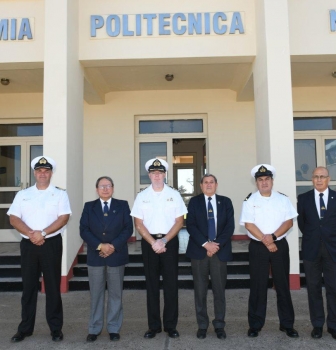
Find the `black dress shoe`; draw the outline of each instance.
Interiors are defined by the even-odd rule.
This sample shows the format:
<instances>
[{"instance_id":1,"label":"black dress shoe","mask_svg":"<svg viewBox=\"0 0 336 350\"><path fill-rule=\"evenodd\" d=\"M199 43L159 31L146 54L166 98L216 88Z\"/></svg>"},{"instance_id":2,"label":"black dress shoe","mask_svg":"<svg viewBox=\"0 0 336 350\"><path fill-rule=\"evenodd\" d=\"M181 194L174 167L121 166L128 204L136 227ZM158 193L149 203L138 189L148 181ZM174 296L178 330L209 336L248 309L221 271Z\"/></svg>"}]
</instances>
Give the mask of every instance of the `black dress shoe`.
<instances>
[{"instance_id":1,"label":"black dress shoe","mask_svg":"<svg viewBox=\"0 0 336 350\"><path fill-rule=\"evenodd\" d=\"M323 328L321 327L314 327L311 333L311 337L317 339L322 337Z\"/></svg>"},{"instance_id":2,"label":"black dress shoe","mask_svg":"<svg viewBox=\"0 0 336 350\"><path fill-rule=\"evenodd\" d=\"M17 332L11 339L12 342L19 342L25 339L25 337L28 337L32 335L32 333L29 333Z\"/></svg>"},{"instance_id":3,"label":"black dress shoe","mask_svg":"<svg viewBox=\"0 0 336 350\"><path fill-rule=\"evenodd\" d=\"M327 329L328 333L330 333L331 334L332 338L336 339L336 330L331 328L329 328Z\"/></svg>"},{"instance_id":4,"label":"black dress shoe","mask_svg":"<svg viewBox=\"0 0 336 350\"><path fill-rule=\"evenodd\" d=\"M288 328L281 326L280 325L279 330L286 333L286 335L292 338L296 338L300 336L299 335L297 331L293 328Z\"/></svg>"},{"instance_id":5,"label":"black dress shoe","mask_svg":"<svg viewBox=\"0 0 336 350\"><path fill-rule=\"evenodd\" d=\"M197 334L197 338L200 339L205 339L206 337L207 329L198 329Z\"/></svg>"},{"instance_id":6,"label":"black dress shoe","mask_svg":"<svg viewBox=\"0 0 336 350\"><path fill-rule=\"evenodd\" d=\"M179 333L176 329L172 328L168 328L163 330L169 334L167 335L171 338L177 338L179 337Z\"/></svg>"},{"instance_id":7,"label":"black dress shoe","mask_svg":"<svg viewBox=\"0 0 336 350\"><path fill-rule=\"evenodd\" d=\"M120 335L117 333L109 333L110 337L110 340L113 341L119 341L120 339Z\"/></svg>"},{"instance_id":8,"label":"black dress shoe","mask_svg":"<svg viewBox=\"0 0 336 350\"><path fill-rule=\"evenodd\" d=\"M94 334L88 334L86 340L89 342L93 342L97 340L98 335Z\"/></svg>"},{"instance_id":9,"label":"black dress shoe","mask_svg":"<svg viewBox=\"0 0 336 350\"><path fill-rule=\"evenodd\" d=\"M63 335L62 331L53 331L51 332L52 340L56 342L64 340L63 339Z\"/></svg>"},{"instance_id":10,"label":"black dress shoe","mask_svg":"<svg viewBox=\"0 0 336 350\"><path fill-rule=\"evenodd\" d=\"M215 333L217 334L217 338L220 339L225 339L226 337L226 333L224 329L225 328L215 328Z\"/></svg>"},{"instance_id":11,"label":"black dress shoe","mask_svg":"<svg viewBox=\"0 0 336 350\"><path fill-rule=\"evenodd\" d=\"M161 333L162 331L162 329L160 328L156 329L151 329L147 330L145 334L144 333L144 338L146 338L150 339L155 337L157 333Z\"/></svg>"},{"instance_id":12,"label":"black dress shoe","mask_svg":"<svg viewBox=\"0 0 336 350\"><path fill-rule=\"evenodd\" d=\"M251 337L258 337L258 335L261 330L262 329L249 328L248 331L248 336Z\"/></svg>"}]
</instances>

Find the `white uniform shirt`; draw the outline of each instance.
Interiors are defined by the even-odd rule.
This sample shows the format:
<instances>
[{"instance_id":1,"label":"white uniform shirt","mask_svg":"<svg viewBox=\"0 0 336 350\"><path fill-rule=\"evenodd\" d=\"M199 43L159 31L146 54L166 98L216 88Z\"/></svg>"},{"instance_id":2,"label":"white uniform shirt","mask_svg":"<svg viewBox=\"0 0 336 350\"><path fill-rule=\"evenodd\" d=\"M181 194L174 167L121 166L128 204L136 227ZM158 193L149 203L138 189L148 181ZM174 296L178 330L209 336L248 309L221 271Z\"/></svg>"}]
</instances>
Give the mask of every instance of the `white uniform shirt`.
<instances>
[{"instance_id":1,"label":"white uniform shirt","mask_svg":"<svg viewBox=\"0 0 336 350\"><path fill-rule=\"evenodd\" d=\"M277 192L273 191L270 197L265 197L261 195L259 191L257 191L250 196L243 204L240 220L240 225L244 226L247 223L253 223L258 227L263 234L272 234L280 227L282 223L290 219L297 217L298 215L288 197ZM254 240L258 240L248 230L247 232L248 236ZM277 239L280 240L286 237L287 233L286 233Z\"/></svg>"},{"instance_id":2,"label":"white uniform shirt","mask_svg":"<svg viewBox=\"0 0 336 350\"><path fill-rule=\"evenodd\" d=\"M131 212L131 216L141 219L150 234L167 234L171 228L175 223L175 219L187 213L187 209L179 192L165 185L161 192L155 192L151 186L150 186L138 194L136 198Z\"/></svg>"},{"instance_id":3,"label":"white uniform shirt","mask_svg":"<svg viewBox=\"0 0 336 350\"><path fill-rule=\"evenodd\" d=\"M19 191L16 195L13 202L6 215L13 215L18 217L28 226L33 230L43 230L56 220L59 216L67 214L72 214L68 197L66 191L58 189L50 184L48 188L44 190L38 190L35 185L24 190ZM64 227L52 234L48 234L45 238L50 238L64 231ZM29 239L28 236L21 234L23 238Z\"/></svg>"}]
</instances>

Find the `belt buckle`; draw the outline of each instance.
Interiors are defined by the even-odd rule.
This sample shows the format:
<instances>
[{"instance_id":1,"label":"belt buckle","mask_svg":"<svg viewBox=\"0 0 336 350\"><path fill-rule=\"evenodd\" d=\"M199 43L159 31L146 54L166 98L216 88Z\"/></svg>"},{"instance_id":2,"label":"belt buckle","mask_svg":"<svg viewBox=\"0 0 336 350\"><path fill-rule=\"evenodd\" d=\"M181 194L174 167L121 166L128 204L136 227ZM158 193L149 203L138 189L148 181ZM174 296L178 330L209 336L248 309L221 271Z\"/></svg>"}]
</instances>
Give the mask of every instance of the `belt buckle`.
<instances>
[{"instance_id":1,"label":"belt buckle","mask_svg":"<svg viewBox=\"0 0 336 350\"><path fill-rule=\"evenodd\" d=\"M157 239L158 238L162 238L163 236L163 234L156 234Z\"/></svg>"}]
</instances>

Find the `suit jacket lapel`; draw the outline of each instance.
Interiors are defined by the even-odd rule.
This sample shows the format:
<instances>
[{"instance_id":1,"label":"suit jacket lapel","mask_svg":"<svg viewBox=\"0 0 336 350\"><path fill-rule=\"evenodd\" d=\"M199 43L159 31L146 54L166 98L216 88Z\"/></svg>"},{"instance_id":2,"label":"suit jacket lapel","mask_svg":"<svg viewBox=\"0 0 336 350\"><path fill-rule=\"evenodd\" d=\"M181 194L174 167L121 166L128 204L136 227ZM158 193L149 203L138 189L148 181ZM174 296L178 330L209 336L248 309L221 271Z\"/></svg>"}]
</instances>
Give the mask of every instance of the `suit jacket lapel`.
<instances>
[{"instance_id":1,"label":"suit jacket lapel","mask_svg":"<svg viewBox=\"0 0 336 350\"><path fill-rule=\"evenodd\" d=\"M103 225L105 224L104 220L104 216L102 208L100 199L97 199L95 202L93 207L93 211L96 215L98 219Z\"/></svg>"},{"instance_id":2,"label":"suit jacket lapel","mask_svg":"<svg viewBox=\"0 0 336 350\"><path fill-rule=\"evenodd\" d=\"M331 214L330 213L334 212L336 204L336 193L333 191L329 189L328 201L326 215L325 213L325 217L329 217L327 216Z\"/></svg>"}]
</instances>

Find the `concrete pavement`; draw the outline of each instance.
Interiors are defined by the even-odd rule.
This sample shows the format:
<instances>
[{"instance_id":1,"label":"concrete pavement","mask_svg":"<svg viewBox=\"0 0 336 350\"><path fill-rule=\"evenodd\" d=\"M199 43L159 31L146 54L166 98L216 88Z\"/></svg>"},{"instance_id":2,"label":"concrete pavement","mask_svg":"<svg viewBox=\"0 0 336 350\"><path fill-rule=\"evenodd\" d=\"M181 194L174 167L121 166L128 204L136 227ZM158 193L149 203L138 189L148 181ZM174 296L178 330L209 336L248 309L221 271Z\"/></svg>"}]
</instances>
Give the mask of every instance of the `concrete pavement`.
<instances>
[{"instance_id":1,"label":"concrete pavement","mask_svg":"<svg viewBox=\"0 0 336 350\"><path fill-rule=\"evenodd\" d=\"M123 349L165 350L232 349L284 349L288 350L303 349L307 350L314 349L335 349L336 342L326 330L325 325L322 339L315 340L310 337L311 327L309 320L306 289L298 291L291 291L296 315L295 327L301 336L297 339L291 339L279 330L279 324L276 307L275 290L269 290L267 315L266 324L259 336L251 339L247 337L247 314L248 290L227 290L226 340L217 339L212 327L209 327L207 338L203 341L196 338L197 327L195 317L193 294L193 290L179 290L179 322L177 328L181 334L179 339L170 339L164 332L158 335L153 339L144 339L143 335L147 328L146 305L146 292L141 290L124 290L124 321L119 342L111 342L105 329L94 343L86 343L88 317L89 313L89 291L71 292L62 295L64 307L64 340L58 343L52 342L45 319L45 294L40 294L38 298L38 307L36 323L34 334L20 343L11 343L10 339L16 332L20 316L20 304L21 292L0 293L0 349L48 350L57 349L61 350L68 349L74 350L81 349ZM213 314L213 304L211 291L209 291L208 300L208 308L210 319Z\"/></svg>"}]
</instances>

